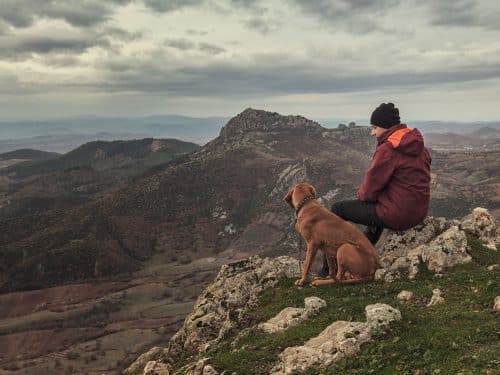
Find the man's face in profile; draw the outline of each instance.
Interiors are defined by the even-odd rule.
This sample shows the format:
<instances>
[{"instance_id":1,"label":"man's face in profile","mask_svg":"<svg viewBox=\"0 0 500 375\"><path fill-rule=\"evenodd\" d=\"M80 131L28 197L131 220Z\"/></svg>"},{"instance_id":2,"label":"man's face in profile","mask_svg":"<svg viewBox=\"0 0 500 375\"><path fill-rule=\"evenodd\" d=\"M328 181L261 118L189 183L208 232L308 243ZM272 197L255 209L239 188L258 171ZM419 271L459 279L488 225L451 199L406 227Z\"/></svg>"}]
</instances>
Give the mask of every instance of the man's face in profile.
<instances>
[{"instance_id":1,"label":"man's face in profile","mask_svg":"<svg viewBox=\"0 0 500 375\"><path fill-rule=\"evenodd\" d=\"M379 127L375 125L371 125L371 133L370 131L371 136L378 138L384 133L387 129L380 127Z\"/></svg>"}]
</instances>

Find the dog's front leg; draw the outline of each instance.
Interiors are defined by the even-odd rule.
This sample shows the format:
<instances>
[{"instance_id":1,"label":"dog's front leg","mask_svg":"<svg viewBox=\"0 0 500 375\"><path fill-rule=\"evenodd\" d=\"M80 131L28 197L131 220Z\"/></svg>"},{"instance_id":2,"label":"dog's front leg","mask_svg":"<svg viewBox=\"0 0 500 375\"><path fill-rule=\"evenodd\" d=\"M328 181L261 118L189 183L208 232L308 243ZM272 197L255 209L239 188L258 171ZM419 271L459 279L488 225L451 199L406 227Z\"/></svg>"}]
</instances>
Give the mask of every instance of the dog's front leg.
<instances>
[{"instance_id":1,"label":"dog's front leg","mask_svg":"<svg viewBox=\"0 0 500 375\"><path fill-rule=\"evenodd\" d=\"M301 278L297 280L296 279L295 285L298 286L303 286L306 281L312 262L317 251L317 246L311 242L312 243L308 243L307 248L306 257L304 262L304 266Z\"/></svg>"}]
</instances>

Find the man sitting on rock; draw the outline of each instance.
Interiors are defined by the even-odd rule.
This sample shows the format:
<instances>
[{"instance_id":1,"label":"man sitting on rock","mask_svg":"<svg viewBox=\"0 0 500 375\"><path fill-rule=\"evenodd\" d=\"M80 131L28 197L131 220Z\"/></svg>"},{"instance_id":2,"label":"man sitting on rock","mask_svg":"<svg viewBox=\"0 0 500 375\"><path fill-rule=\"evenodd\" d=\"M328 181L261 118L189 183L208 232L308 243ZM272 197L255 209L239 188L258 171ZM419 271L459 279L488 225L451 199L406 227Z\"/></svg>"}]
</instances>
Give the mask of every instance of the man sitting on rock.
<instances>
[{"instance_id":1,"label":"man sitting on rock","mask_svg":"<svg viewBox=\"0 0 500 375\"><path fill-rule=\"evenodd\" d=\"M332 206L331 211L345 220L367 226L365 234L372 244L376 244L381 235L384 228L389 228L395 230L406 230L422 222L427 214L430 196L430 171L431 157L424 145L423 137L417 129L411 129L400 122L399 110L391 103L382 103L373 112L370 119L371 127L371 135L377 139L377 145L370 168L365 173L363 182L358 191L356 200L348 200L337 202ZM327 261L324 257L323 267L320 273L320 277L326 277L329 273Z\"/></svg>"}]
</instances>

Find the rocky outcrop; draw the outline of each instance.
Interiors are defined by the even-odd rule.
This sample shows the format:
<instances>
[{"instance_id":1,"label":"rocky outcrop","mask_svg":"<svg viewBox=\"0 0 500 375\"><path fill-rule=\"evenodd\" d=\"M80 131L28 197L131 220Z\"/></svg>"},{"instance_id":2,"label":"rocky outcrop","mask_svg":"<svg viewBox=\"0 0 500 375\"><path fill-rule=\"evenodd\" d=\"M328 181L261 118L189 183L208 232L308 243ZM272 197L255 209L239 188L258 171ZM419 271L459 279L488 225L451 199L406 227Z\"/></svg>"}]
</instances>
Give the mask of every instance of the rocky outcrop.
<instances>
[{"instance_id":1,"label":"rocky outcrop","mask_svg":"<svg viewBox=\"0 0 500 375\"><path fill-rule=\"evenodd\" d=\"M270 333L274 333L281 332L290 327L298 325L318 313L321 308L326 307L326 302L318 297L309 297L304 300L305 308L300 308L288 307L284 309L277 315L266 322L259 324L258 327L265 332Z\"/></svg>"},{"instance_id":2,"label":"rocky outcrop","mask_svg":"<svg viewBox=\"0 0 500 375\"><path fill-rule=\"evenodd\" d=\"M424 265L430 271L437 273L456 265L470 262L472 259L469 252L465 230L469 230L475 234L487 245L493 249L495 241L496 228L494 219L486 209L476 208L473 213L460 221L429 217L424 220L424 222L409 230L401 232L388 230L378 245L377 248L381 256L382 269L377 270L375 278L390 282L406 274L411 280L418 274L420 265Z\"/></svg>"},{"instance_id":3,"label":"rocky outcrop","mask_svg":"<svg viewBox=\"0 0 500 375\"><path fill-rule=\"evenodd\" d=\"M135 374L143 370L148 363L153 362L160 359L165 356L166 352L165 348L157 347L153 347L147 352L143 354L136 359L133 364L128 367L124 373L127 374Z\"/></svg>"},{"instance_id":4,"label":"rocky outcrop","mask_svg":"<svg viewBox=\"0 0 500 375\"><path fill-rule=\"evenodd\" d=\"M256 305L258 294L264 290L274 286L280 279L295 277L300 274L299 263L296 259L285 256L272 259L255 256L242 261L222 266L214 282L206 288L198 298L192 313L186 318L183 326L171 339L165 353L169 361L174 362L182 356L191 355L196 355L216 346L218 342L226 336L231 331L244 325L247 310ZM129 369L137 364L135 362Z\"/></svg>"},{"instance_id":5,"label":"rocky outcrop","mask_svg":"<svg viewBox=\"0 0 500 375\"><path fill-rule=\"evenodd\" d=\"M373 334L384 330L392 321L401 320L401 313L397 309L385 304L366 305L365 311L367 322L359 322L337 321L333 323L317 336L307 341L303 346L291 347L284 350L280 355L280 363L273 368L272 375L283 375L306 370L312 367L326 367L336 362L345 356L352 355L359 352L362 344L370 341Z\"/></svg>"},{"instance_id":6,"label":"rocky outcrop","mask_svg":"<svg viewBox=\"0 0 500 375\"><path fill-rule=\"evenodd\" d=\"M476 235L484 244L487 247L496 250L496 242L499 242L499 240L494 217L485 208L477 207L473 211L470 215L466 216L461 222L461 229L470 231Z\"/></svg>"},{"instance_id":7,"label":"rocky outcrop","mask_svg":"<svg viewBox=\"0 0 500 375\"><path fill-rule=\"evenodd\" d=\"M318 131L322 129L321 125L313 121L307 119L301 116L295 116L291 115L287 116L283 116L275 112L270 112L248 108L230 120L221 130L220 137L224 139L231 138L240 137L246 133L258 131L265 132L282 130L284 129L289 130L293 129Z\"/></svg>"},{"instance_id":8,"label":"rocky outcrop","mask_svg":"<svg viewBox=\"0 0 500 375\"><path fill-rule=\"evenodd\" d=\"M149 361L144 368L143 375L170 375L171 373L171 367L167 364L161 362L155 361Z\"/></svg>"}]
</instances>

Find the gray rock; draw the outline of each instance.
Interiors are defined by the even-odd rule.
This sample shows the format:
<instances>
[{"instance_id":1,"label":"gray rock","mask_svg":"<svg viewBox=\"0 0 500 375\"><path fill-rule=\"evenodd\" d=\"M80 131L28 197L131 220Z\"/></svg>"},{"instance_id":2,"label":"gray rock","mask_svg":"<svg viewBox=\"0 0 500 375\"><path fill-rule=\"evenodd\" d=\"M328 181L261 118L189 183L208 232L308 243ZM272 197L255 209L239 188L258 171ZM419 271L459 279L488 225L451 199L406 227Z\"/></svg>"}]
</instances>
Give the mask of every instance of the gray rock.
<instances>
[{"instance_id":1,"label":"gray rock","mask_svg":"<svg viewBox=\"0 0 500 375\"><path fill-rule=\"evenodd\" d=\"M413 296L413 292L409 291L403 290L397 296L398 299L404 301L409 301Z\"/></svg>"},{"instance_id":2,"label":"gray rock","mask_svg":"<svg viewBox=\"0 0 500 375\"><path fill-rule=\"evenodd\" d=\"M468 230L475 234L479 239L479 240L483 242L486 247L496 250L497 234L496 224L494 218L487 209L478 207L473 210L471 214L463 218L460 224L462 230Z\"/></svg>"},{"instance_id":3,"label":"gray rock","mask_svg":"<svg viewBox=\"0 0 500 375\"><path fill-rule=\"evenodd\" d=\"M147 352L138 357L124 372L126 374L133 374L142 371L145 367L148 362L157 360L166 355L166 349L159 347L153 347Z\"/></svg>"},{"instance_id":4,"label":"gray rock","mask_svg":"<svg viewBox=\"0 0 500 375\"><path fill-rule=\"evenodd\" d=\"M298 325L306 320L310 317L318 312L321 308L326 307L326 302L318 297L309 297L305 299L305 308L298 308L288 307L284 309L274 317L267 321L258 325L258 328L268 333L274 333L281 332L290 327Z\"/></svg>"},{"instance_id":5,"label":"gray rock","mask_svg":"<svg viewBox=\"0 0 500 375\"><path fill-rule=\"evenodd\" d=\"M171 367L167 364L156 361L148 361L144 368L143 375L170 375L171 373Z\"/></svg>"},{"instance_id":6,"label":"gray rock","mask_svg":"<svg viewBox=\"0 0 500 375\"><path fill-rule=\"evenodd\" d=\"M500 296L496 296L494 301L493 310L496 311L500 311Z\"/></svg>"},{"instance_id":7,"label":"gray rock","mask_svg":"<svg viewBox=\"0 0 500 375\"><path fill-rule=\"evenodd\" d=\"M401 231L385 230L383 236L377 245L377 250L382 257L389 253L392 258L399 256L404 256L410 250L420 245L426 244L442 233L456 223L441 217L427 217L422 223L406 231Z\"/></svg>"},{"instance_id":8,"label":"gray rock","mask_svg":"<svg viewBox=\"0 0 500 375\"><path fill-rule=\"evenodd\" d=\"M186 318L183 326L171 339L167 348L169 359L175 361L179 356L187 353L194 355L204 352L209 348L213 347L230 332L244 324L247 310L256 305L258 293L273 286L281 279L295 277L300 274L299 263L296 259L287 256L263 259L255 256L242 261L222 266L214 282L203 291L196 302L192 313Z\"/></svg>"},{"instance_id":9,"label":"gray rock","mask_svg":"<svg viewBox=\"0 0 500 375\"><path fill-rule=\"evenodd\" d=\"M427 268L433 272L441 272L445 269L456 265L470 262L472 259L467 251L468 249L465 233L456 226L451 225L448 227L451 222L446 223L439 220L435 220L429 219L431 228L448 228L432 239L428 242L419 245L415 247L409 245L398 250L393 249L385 253L381 260L384 270L377 270L375 278L391 282L395 279L400 277L402 271L407 272L409 279L414 279L418 273L419 268L419 264L424 263ZM420 233L429 233L429 229L422 229ZM394 235L392 243L395 243L395 238L400 235ZM421 241L429 237L425 236L420 238Z\"/></svg>"},{"instance_id":10,"label":"gray rock","mask_svg":"<svg viewBox=\"0 0 500 375\"><path fill-rule=\"evenodd\" d=\"M387 304L377 303L365 307L366 322L371 333L383 331L391 322L401 320L401 314L399 310L388 305Z\"/></svg>"},{"instance_id":11,"label":"gray rock","mask_svg":"<svg viewBox=\"0 0 500 375\"><path fill-rule=\"evenodd\" d=\"M430 301L427 305L427 307L429 307L444 303L445 301L441 294L442 294L441 290L439 289L434 289L433 292L433 294Z\"/></svg>"},{"instance_id":12,"label":"gray rock","mask_svg":"<svg viewBox=\"0 0 500 375\"><path fill-rule=\"evenodd\" d=\"M428 269L434 272L441 272L443 269L451 267L458 264L468 263L472 260L471 256L467 253L467 241L464 231L459 230L457 226L454 226L449 229L437 237L426 246L422 246L421 256Z\"/></svg>"},{"instance_id":13,"label":"gray rock","mask_svg":"<svg viewBox=\"0 0 500 375\"><path fill-rule=\"evenodd\" d=\"M337 321L333 323L317 336L307 341L304 345L285 349L280 355L280 361L272 370L272 375L284 375L304 371L312 367L326 367L346 356L355 354L360 351L361 345L371 340L371 333L382 329L388 325L391 321L401 319L401 315L399 311L388 305L380 304L366 306L367 323L357 322Z\"/></svg>"}]
</instances>

